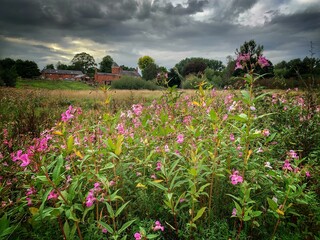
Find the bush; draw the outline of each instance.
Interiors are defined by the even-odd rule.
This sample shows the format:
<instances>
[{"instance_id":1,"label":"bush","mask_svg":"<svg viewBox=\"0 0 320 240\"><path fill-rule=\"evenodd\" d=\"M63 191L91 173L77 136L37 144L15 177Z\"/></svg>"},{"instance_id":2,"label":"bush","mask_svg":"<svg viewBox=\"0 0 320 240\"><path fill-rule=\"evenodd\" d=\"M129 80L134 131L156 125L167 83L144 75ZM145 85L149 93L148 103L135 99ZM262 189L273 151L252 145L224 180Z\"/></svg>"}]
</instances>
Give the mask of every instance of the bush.
<instances>
[{"instance_id":1,"label":"bush","mask_svg":"<svg viewBox=\"0 0 320 240\"><path fill-rule=\"evenodd\" d=\"M207 80L205 79L207 78L200 78L194 75L191 75L187 76L185 81L182 82L182 89L197 89L200 83Z\"/></svg>"},{"instance_id":2,"label":"bush","mask_svg":"<svg viewBox=\"0 0 320 240\"><path fill-rule=\"evenodd\" d=\"M121 80L113 81L111 84L111 88L114 89L123 89L136 90L143 89L152 90L156 90L161 89L161 88L152 82L143 80L144 79L132 77L126 76L125 76L120 79Z\"/></svg>"}]
</instances>

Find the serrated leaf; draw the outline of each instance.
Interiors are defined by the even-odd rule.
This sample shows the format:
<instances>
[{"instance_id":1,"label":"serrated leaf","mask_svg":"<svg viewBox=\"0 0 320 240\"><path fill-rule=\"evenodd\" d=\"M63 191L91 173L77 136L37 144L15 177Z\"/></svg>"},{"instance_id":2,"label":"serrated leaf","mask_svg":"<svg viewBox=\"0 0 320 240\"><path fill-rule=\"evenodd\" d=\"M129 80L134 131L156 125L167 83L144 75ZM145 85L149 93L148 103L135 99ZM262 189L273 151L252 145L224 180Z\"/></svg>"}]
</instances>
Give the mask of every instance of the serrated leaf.
<instances>
[{"instance_id":1,"label":"serrated leaf","mask_svg":"<svg viewBox=\"0 0 320 240\"><path fill-rule=\"evenodd\" d=\"M72 135L70 135L67 140L67 153L69 154L73 149L74 143L74 139Z\"/></svg>"},{"instance_id":2,"label":"serrated leaf","mask_svg":"<svg viewBox=\"0 0 320 240\"><path fill-rule=\"evenodd\" d=\"M115 216L116 218L119 214L120 216L120 214L129 203L131 201L128 201L128 202L124 204L116 211Z\"/></svg>"},{"instance_id":3,"label":"serrated leaf","mask_svg":"<svg viewBox=\"0 0 320 240\"><path fill-rule=\"evenodd\" d=\"M278 208L278 206L276 202L269 198L267 198L268 203L270 208L274 211L276 211Z\"/></svg>"},{"instance_id":4,"label":"serrated leaf","mask_svg":"<svg viewBox=\"0 0 320 240\"><path fill-rule=\"evenodd\" d=\"M112 234L114 233L114 231L111 227L111 226L101 221L98 221L98 222L103 228L107 229L108 232Z\"/></svg>"},{"instance_id":5,"label":"serrated leaf","mask_svg":"<svg viewBox=\"0 0 320 240\"><path fill-rule=\"evenodd\" d=\"M59 155L57 160L56 165L53 171L52 178L53 182L57 185L59 184L60 180L61 169L64 163L64 160L62 155Z\"/></svg>"},{"instance_id":6,"label":"serrated leaf","mask_svg":"<svg viewBox=\"0 0 320 240\"><path fill-rule=\"evenodd\" d=\"M152 181L148 181L148 183L164 191L167 191L168 189L162 185L158 183Z\"/></svg>"},{"instance_id":7,"label":"serrated leaf","mask_svg":"<svg viewBox=\"0 0 320 240\"><path fill-rule=\"evenodd\" d=\"M117 138L117 140L114 153L118 156L121 154L122 150L122 146L124 138L124 137L123 135L119 135Z\"/></svg>"},{"instance_id":8,"label":"serrated leaf","mask_svg":"<svg viewBox=\"0 0 320 240\"><path fill-rule=\"evenodd\" d=\"M202 216L206 209L206 207L203 207L199 210L198 211L196 215L192 220L192 222L194 222Z\"/></svg>"},{"instance_id":9,"label":"serrated leaf","mask_svg":"<svg viewBox=\"0 0 320 240\"><path fill-rule=\"evenodd\" d=\"M136 219L132 220L131 220L127 222L119 229L118 233L120 234L129 227L132 223L136 221Z\"/></svg>"}]
</instances>

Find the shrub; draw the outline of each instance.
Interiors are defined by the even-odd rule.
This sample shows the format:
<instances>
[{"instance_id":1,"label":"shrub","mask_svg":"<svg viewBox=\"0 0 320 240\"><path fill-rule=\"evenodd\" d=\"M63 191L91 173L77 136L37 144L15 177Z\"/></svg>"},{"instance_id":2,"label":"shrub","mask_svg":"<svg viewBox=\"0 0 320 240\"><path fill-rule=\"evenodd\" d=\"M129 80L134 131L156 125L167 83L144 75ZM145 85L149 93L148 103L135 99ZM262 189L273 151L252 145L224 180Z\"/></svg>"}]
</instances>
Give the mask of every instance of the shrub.
<instances>
[{"instance_id":1,"label":"shrub","mask_svg":"<svg viewBox=\"0 0 320 240\"><path fill-rule=\"evenodd\" d=\"M121 79L114 81L111 84L111 88L114 89L123 89L136 90L143 89L152 90L156 90L161 89L161 88L152 82L143 80L144 79L132 77L126 76L122 76Z\"/></svg>"},{"instance_id":2,"label":"shrub","mask_svg":"<svg viewBox=\"0 0 320 240\"><path fill-rule=\"evenodd\" d=\"M201 78L197 76L193 75L188 75L190 76L187 76L185 81L183 81L181 85L182 85L182 89L197 89L199 87L200 83L206 81L206 78Z\"/></svg>"}]
</instances>

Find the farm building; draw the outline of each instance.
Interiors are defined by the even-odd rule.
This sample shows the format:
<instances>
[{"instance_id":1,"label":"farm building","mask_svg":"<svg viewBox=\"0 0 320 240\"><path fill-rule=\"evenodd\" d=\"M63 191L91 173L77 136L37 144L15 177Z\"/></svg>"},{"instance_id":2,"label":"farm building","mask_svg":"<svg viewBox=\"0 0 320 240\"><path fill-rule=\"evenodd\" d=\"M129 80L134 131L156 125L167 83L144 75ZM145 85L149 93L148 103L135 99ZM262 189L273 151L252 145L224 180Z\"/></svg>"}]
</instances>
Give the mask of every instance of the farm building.
<instances>
[{"instance_id":1,"label":"farm building","mask_svg":"<svg viewBox=\"0 0 320 240\"><path fill-rule=\"evenodd\" d=\"M120 67L114 62L111 69L111 73L109 73L95 72L95 77L94 75L95 82L100 83L98 84L103 84L107 85L111 84L112 81L120 79L122 75L123 76L140 77L141 77L137 70L133 71L128 71L124 70Z\"/></svg>"},{"instance_id":2,"label":"farm building","mask_svg":"<svg viewBox=\"0 0 320 240\"><path fill-rule=\"evenodd\" d=\"M58 80L59 79L71 79L69 80L81 79L86 76L80 71L72 70L63 70L47 69L43 69L41 72L41 78L46 79Z\"/></svg>"}]
</instances>

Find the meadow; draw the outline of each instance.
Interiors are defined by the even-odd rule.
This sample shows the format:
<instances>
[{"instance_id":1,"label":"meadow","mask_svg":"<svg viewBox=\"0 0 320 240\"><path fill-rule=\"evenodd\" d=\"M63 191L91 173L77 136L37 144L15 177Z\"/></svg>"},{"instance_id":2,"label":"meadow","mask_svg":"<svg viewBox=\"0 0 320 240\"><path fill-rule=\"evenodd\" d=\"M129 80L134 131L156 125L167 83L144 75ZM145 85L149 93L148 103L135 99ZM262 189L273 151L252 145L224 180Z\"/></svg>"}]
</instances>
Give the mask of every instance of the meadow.
<instances>
[{"instance_id":1,"label":"meadow","mask_svg":"<svg viewBox=\"0 0 320 240\"><path fill-rule=\"evenodd\" d=\"M0 172L0 239L58 239L286 239L320 239L320 185L319 181L320 133L320 104L317 90L304 91L292 90L272 92L255 88L254 83L258 78L248 73L243 79L245 86L242 90L221 90L207 89L202 84L197 91L178 91L175 87L160 91L92 90L74 91L70 90L0 89L0 142L0 160L2 166Z\"/></svg>"}]
</instances>

